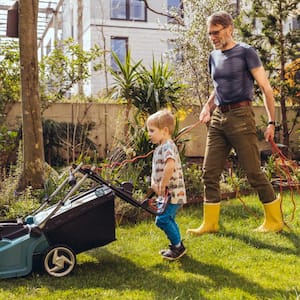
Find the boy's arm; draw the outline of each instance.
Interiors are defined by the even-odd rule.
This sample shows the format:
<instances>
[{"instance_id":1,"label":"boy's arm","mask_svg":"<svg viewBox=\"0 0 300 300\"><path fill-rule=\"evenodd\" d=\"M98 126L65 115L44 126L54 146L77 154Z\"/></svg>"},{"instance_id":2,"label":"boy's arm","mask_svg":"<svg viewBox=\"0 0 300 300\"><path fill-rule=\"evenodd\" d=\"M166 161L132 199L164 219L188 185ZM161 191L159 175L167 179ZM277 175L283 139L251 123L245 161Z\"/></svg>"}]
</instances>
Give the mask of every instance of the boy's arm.
<instances>
[{"instance_id":1,"label":"boy's arm","mask_svg":"<svg viewBox=\"0 0 300 300\"><path fill-rule=\"evenodd\" d=\"M171 158L168 158L165 164L165 166L162 178L160 184L158 188L158 195L164 195L167 187L174 172L175 168L175 160Z\"/></svg>"}]
</instances>

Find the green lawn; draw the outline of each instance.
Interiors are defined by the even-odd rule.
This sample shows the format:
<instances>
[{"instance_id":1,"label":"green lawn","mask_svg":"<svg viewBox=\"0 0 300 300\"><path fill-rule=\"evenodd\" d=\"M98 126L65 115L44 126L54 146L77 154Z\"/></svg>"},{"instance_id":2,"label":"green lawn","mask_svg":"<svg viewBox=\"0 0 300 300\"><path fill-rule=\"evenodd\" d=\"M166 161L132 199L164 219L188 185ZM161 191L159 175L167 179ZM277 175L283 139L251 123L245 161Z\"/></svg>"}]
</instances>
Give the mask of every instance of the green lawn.
<instances>
[{"instance_id":1,"label":"green lawn","mask_svg":"<svg viewBox=\"0 0 300 300\"><path fill-rule=\"evenodd\" d=\"M171 262L163 260L157 252L162 248L167 246L168 242L163 233L155 226L152 216L137 224L122 225L117 228L117 241L106 246L85 252L77 256L77 266L72 274L60 279L51 277L45 274L32 274L26 277L0 280L0 299L8 300L13 299L72 299L160 299L164 300L171 299L231 299L300 299L300 230L299 207L296 208L294 221L289 222L294 207L288 192L284 197L283 207L285 216L292 230L277 234L265 234L253 232L263 219L263 210L257 198L251 195L243 197L249 209L260 217L258 218L244 209L240 201L235 199L222 202L220 224L220 232L216 234L207 234L200 237L187 236L185 232L187 228L199 226L202 219L202 204L184 207L178 215L178 222L181 228L184 242L188 250L188 254L179 261ZM299 205L300 195L295 195L295 202Z\"/></svg>"}]
</instances>

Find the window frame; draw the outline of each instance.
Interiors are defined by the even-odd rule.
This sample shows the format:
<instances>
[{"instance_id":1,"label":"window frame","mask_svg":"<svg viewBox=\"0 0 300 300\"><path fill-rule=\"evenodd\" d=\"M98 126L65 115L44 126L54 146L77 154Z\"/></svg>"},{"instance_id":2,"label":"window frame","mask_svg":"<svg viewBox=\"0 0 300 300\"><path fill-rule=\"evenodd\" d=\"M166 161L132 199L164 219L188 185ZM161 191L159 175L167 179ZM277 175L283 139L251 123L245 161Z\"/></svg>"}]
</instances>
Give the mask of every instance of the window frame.
<instances>
[{"instance_id":1,"label":"window frame","mask_svg":"<svg viewBox=\"0 0 300 300\"><path fill-rule=\"evenodd\" d=\"M117 54L119 59L124 63L126 61L122 61L122 59L120 59L120 57L117 52L113 49L112 44L114 40L123 41L125 41L125 48L124 59L125 59L128 53L128 37L120 36L111 36L110 39L111 42L110 45L111 52L113 52ZM111 54L110 63L110 67L111 67L113 71L118 72L120 71L115 61L114 60L113 56Z\"/></svg>"},{"instance_id":2,"label":"window frame","mask_svg":"<svg viewBox=\"0 0 300 300\"><path fill-rule=\"evenodd\" d=\"M133 0L117 0L119 1L123 1L125 5L125 16L124 18L118 17L112 17L113 9L112 5L114 0L111 0L110 3L110 19L113 20L131 21L142 22L147 22L147 9L145 4L143 1ZM132 18L132 16L130 14L131 8L133 7L131 4L132 1L140 2L142 4L143 2L144 6L144 17L143 19L139 18Z\"/></svg>"}]
</instances>

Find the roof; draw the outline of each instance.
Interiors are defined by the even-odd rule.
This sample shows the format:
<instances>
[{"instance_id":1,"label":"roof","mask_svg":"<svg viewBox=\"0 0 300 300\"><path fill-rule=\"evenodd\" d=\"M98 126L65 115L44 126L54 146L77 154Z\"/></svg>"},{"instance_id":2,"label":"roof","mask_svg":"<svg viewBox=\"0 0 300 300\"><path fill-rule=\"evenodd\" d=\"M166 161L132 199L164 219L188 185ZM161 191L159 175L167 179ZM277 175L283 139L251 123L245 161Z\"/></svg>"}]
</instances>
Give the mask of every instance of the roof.
<instances>
[{"instance_id":1,"label":"roof","mask_svg":"<svg viewBox=\"0 0 300 300\"><path fill-rule=\"evenodd\" d=\"M41 38L53 14L53 13L57 7L59 0L55 0L47 1L39 0L39 7L38 18L37 31L38 39ZM7 10L17 1L13 0L0 0L0 38L2 38L6 37L7 15Z\"/></svg>"}]
</instances>

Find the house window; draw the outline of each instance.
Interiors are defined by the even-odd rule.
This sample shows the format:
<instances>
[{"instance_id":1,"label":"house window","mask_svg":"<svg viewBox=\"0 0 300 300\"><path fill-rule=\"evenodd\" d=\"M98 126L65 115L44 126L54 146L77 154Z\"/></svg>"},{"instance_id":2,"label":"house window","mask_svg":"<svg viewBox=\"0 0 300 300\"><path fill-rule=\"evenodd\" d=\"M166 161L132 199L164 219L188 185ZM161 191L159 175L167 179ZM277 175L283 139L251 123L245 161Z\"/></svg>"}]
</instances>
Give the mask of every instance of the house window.
<instances>
[{"instance_id":1,"label":"house window","mask_svg":"<svg viewBox=\"0 0 300 300\"><path fill-rule=\"evenodd\" d=\"M168 11L170 15L175 17L176 16L183 18L183 5L182 0L168 0L167 6L168 10ZM168 23L177 23L176 19L171 17L168 17Z\"/></svg>"},{"instance_id":2,"label":"house window","mask_svg":"<svg viewBox=\"0 0 300 300\"><path fill-rule=\"evenodd\" d=\"M111 0L111 18L114 19L126 19L126 0Z\"/></svg>"},{"instance_id":3,"label":"house window","mask_svg":"<svg viewBox=\"0 0 300 300\"><path fill-rule=\"evenodd\" d=\"M143 1L135 0L130 0L130 19L134 20L138 20L145 21L146 19L146 13L145 4Z\"/></svg>"},{"instance_id":4,"label":"house window","mask_svg":"<svg viewBox=\"0 0 300 300\"><path fill-rule=\"evenodd\" d=\"M118 57L121 62L124 63L128 50L128 38L126 37L111 37L111 51L115 53ZM118 66L115 61L112 55L111 58L111 67L114 71L118 71L119 70Z\"/></svg>"},{"instance_id":5,"label":"house window","mask_svg":"<svg viewBox=\"0 0 300 300\"><path fill-rule=\"evenodd\" d=\"M111 19L130 20L146 21L146 9L144 1L136 0L111 0Z\"/></svg>"}]
</instances>

